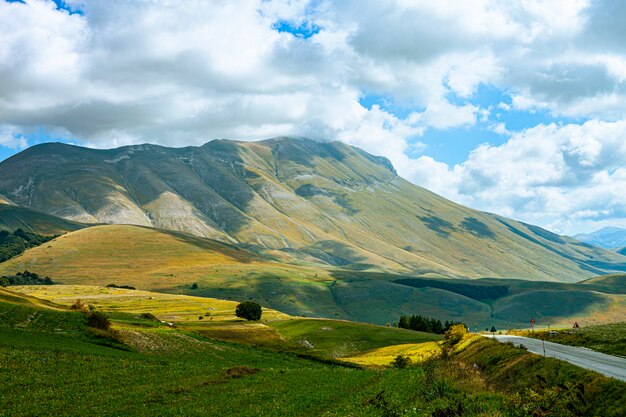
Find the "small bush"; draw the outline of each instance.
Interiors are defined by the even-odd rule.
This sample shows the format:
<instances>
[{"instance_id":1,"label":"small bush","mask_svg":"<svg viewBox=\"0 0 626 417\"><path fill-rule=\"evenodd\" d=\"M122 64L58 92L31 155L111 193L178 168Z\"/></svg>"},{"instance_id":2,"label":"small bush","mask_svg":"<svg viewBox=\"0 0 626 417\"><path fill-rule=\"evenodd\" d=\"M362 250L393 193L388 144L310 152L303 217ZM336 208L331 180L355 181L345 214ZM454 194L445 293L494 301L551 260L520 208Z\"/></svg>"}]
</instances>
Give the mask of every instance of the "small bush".
<instances>
[{"instance_id":1,"label":"small bush","mask_svg":"<svg viewBox=\"0 0 626 417\"><path fill-rule=\"evenodd\" d=\"M78 311L87 312L89 309L88 305L80 300L81 299L77 299L71 304L70 309L73 310Z\"/></svg>"},{"instance_id":2,"label":"small bush","mask_svg":"<svg viewBox=\"0 0 626 417\"><path fill-rule=\"evenodd\" d=\"M92 311L87 317L87 326L103 330L109 330L111 323L108 317L105 313L98 311Z\"/></svg>"},{"instance_id":3,"label":"small bush","mask_svg":"<svg viewBox=\"0 0 626 417\"><path fill-rule=\"evenodd\" d=\"M403 369L411 365L412 361L410 357L402 355L398 355L391 363L392 366L399 369Z\"/></svg>"},{"instance_id":4,"label":"small bush","mask_svg":"<svg viewBox=\"0 0 626 417\"><path fill-rule=\"evenodd\" d=\"M160 322L160 320L155 316L151 313L141 313L140 316L141 318Z\"/></svg>"},{"instance_id":5,"label":"small bush","mask_svg":"<svg viewBox=\"0 0 626 417\"><path fill-rule=\"evenodd\" d=\"M251 321L259 321L262 315L262 310L261 305L257 303L252 301L246 301L237 305L236 310L236 316Z\"/></svg>"},{"instance_id":6,"label":"small bush","mask_svg":"<svg viewBox=\"0 0 626 417\"><path fill-rule=\"evenodd\" d=\"M112 288L125 289L135 290L137 289L133 286L127 285L119 285L112 283L105 286L108 288Z\"/></svg>"},{"instance_id":7,"label":"small bush","mask_svg":"<svg viewBox=\"0 0 626 417\"><path fill-rule=\"evenodd\" d=\"M467 328L463 324L458 324L450 327L444 334L444 344L449 347L453 346L460 342L463 338L468 332Z\"/></svg>"}]
</instances>

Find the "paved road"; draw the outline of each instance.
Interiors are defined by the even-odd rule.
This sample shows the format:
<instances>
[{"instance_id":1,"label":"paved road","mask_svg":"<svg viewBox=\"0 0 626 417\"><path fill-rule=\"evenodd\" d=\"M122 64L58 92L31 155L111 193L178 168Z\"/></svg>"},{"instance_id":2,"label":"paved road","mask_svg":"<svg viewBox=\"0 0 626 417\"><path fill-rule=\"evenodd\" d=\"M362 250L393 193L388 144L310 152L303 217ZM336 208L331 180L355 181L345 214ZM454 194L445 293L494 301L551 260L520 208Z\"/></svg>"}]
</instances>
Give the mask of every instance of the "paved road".
<instances>
[{"instance_id":1,"label":"paved road","mask_svg":"<svg viewBox=\"0 0 626 417\"><path fill-rule=\"evenodd\" d=\"M607 376L626 381L626 359L593 351L585 348L569 346L545 341L545 355L569 362L580 367L595 371ZM516 345L522 344L527 347L530 352L542 355L544 354L544 346L542 340L517 336L501 335L495 335L496 339L502 342L512 342Z\"/></svg>"}]
</instances>

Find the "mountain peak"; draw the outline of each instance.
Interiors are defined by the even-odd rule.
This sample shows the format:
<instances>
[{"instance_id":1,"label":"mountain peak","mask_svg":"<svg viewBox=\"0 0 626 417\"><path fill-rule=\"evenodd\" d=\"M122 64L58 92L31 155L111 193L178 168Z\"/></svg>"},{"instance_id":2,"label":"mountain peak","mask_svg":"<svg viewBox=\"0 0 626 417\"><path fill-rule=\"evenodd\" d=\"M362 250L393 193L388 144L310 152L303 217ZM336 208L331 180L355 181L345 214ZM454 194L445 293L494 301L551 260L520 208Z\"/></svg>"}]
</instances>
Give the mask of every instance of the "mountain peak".
<instances>
[{"instance_id":1,"label":"mountain peak","mask_svg":"<svg viewBox=\"0 0 626 417\"><path fill-rule=\"evenodd\" d=\"M371 269L466 277L498 276L571 281L625 267L617 253L584 246L570 238L557 236L539 228L463 207L399 178L388 160L340 142L323 142L297 137L279 137L258 142L215 140L198 147L172 148L149 144L135 145L109 150L90 149L60 144L48 144L29 149L0 164L0 193L16 204L84 223L123 223L177 230L230 243L239 243L276 258L293 262L318 263L351 269Z\"/></svg>"}]
</instances>

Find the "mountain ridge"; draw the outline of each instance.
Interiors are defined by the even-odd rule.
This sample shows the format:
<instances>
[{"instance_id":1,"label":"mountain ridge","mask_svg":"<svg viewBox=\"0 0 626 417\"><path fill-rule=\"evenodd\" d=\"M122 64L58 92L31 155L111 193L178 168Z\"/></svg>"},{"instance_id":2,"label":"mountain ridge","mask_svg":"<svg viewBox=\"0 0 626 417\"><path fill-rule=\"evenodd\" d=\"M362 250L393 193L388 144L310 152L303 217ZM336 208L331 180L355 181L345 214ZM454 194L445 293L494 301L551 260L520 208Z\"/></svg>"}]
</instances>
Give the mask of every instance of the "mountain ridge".
<instances>
[{"instance_id":1,"label":"mountain ridge","mask_svg":"<svg viewBox=\"0 0 626 417\"><path fill-rule=\"evenodd\" d=\"M377 269L455 277L507 277L572 281L626 269L626 257L583 244L571 238L553 234L541 228L461 206L401 178L387 159L338 142L318 142L307 139L282 137L256 142L217 140L195 147L172 148L148 144L101 150L56 143L32 147L0 163L0 193L15 203L68 219L88 223L122 223L176 230L243 246L291 262L316 263L350 269Z\"/></svg>"},{"instance_id":2,"label":"mountain ridge","mask_svg":"<svg viewBox=\"0 0 626 417\"><path fill-rule=\"evenodd\" d=\"M574 238L593 245L608 249L614 249L619 252L626 246L626 229L619 227L605 227L590 233L583 233L575 235Z\"/></svg>"}]
</instances>

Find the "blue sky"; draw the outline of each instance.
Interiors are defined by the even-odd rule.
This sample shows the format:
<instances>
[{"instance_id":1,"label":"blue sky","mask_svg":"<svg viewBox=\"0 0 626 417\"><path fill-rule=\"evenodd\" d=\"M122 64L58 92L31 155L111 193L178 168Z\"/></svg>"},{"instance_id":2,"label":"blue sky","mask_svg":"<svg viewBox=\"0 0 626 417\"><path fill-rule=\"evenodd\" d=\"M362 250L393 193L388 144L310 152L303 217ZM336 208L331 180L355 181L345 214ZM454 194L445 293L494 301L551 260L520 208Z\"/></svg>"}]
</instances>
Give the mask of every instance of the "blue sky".
<instances>
[{"instance_id":1,"label":"blue sky","mask_svg":"<svg viewBox=\"0 0 626 417\"><path fill-rule=\"evenodd\" d=\"M570 234L608 226L626 226L626 131L626 53L622 21L626 18L626 3L610 1L556 0L445 2L294 0L240 0L231 2L110 0L106 2L31 0L23 2L0 0L0 137L0 161L29 146L50 140L103 148L146 142L172 146L200 145L214 138L254 140L283 135L307 136L319 140L338 140L390 159L402 177L460 203Z\"/></svg>"}]
</instances>

